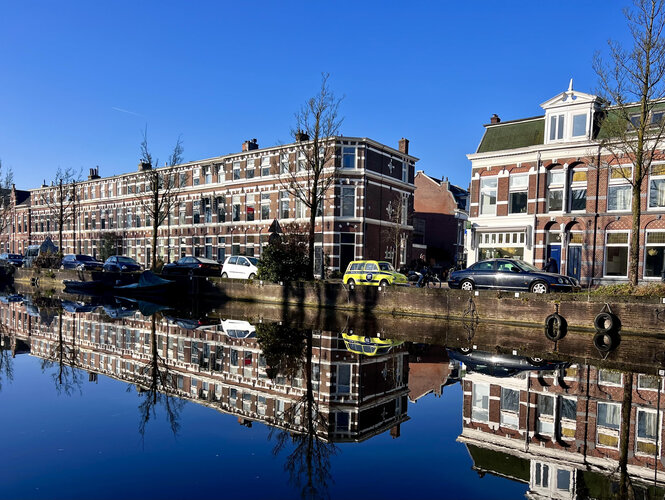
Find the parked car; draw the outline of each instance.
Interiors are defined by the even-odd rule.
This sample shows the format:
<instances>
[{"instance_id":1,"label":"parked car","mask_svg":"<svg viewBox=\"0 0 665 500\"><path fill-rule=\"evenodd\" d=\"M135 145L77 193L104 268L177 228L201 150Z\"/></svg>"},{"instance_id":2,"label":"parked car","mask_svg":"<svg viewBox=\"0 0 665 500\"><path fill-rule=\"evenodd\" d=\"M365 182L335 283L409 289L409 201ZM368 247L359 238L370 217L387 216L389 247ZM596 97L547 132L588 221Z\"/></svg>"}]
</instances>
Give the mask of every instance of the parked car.
<instances>
[{"instance_id":1,"label":"parked car","mask_svg":"<svg viewBox=\"0 0 665 500\"><path fill-rule=\"evenodd\" d=\"M129 272L140 271L144 268L133 259L128 257L115 255L108 258L103 265L103 271L120 272Z\"/></svg>"},{"instance_id":2,"label":"parked car","mask_svg":"<svg viewBox=\"0 0 665 500\"><path fill-rule=\"evenodd\" d=\"M535 293L577 291L581 289L577 279L559 274L544 272L525 262L514 259L491 259L480 261L463 270L452 271L447 282L450 288L466 290L483 289L518 290L529 291Z\"/></svg>"},{"instance_id":3,"label":"parked car","mask_svg":"<svg viewBox=\"0 0 665 500\"><path fill-rule=\"evenodd\" d=\"M350 262L343 277L343 283L351 285L357 284L378 286L399 285L404 285L408 283L407 277L403 274L396 271L390 263L385 261L364 260Z\"/></svg>"},{"instance_id":4,"label":"parked car","mask_svg":"<svg viewBox=\"0 0 665 500\"><path fill-rule=\"evenodd\" d=\"M226 258L222 267L222 278L254 279L258 272L257 265L258 267L258 259L253 257L243 256L231 256Z\"/></svg>"},{"instance_id":5,"label":"parked car","mask_svg":"<svg viewBox=\"0 0 665 500\"><path fill-rule=\"evenodd\" d=\"M23 256L19 254L7 253L2 253L0 256L0 262L7 262L17 267L21 267L23 263Z\"/></svg>"},{"instance_id":6,"label":"parked car","mask_svg":"<svg viewBox=\"0 0 665 500\"><path fill-rule=\"evenodd\" d=\"M67 269L88 270L99 271L103 269L103 263L88 255L76 254L69 254L64 256L62 260L61 269Z\"/></svg>"},{"instance_id":7,"label":"parked car","mask_svg":"<svg viewBox=\"0 0 665 500\"><path fill-rule=\"evenodd\" d=\"M200 257L186 256L174 262L164 265L162 272L163 275L216 276L220 275L222 267L217 261L210 259Z\"/></svg>"}]
</instances>

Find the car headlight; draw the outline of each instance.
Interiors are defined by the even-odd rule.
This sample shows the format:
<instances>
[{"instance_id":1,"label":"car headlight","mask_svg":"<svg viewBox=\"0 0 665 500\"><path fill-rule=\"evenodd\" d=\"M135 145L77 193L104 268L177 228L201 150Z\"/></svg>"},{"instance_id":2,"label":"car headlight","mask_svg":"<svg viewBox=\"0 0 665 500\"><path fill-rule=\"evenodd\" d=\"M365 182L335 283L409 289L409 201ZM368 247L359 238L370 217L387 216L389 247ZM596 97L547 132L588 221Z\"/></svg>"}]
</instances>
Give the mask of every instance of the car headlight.
<instances>
[{"instance_id":1,"label":"car headlight","mask_svg":"<svg viewBox=\"0 0 665 500\"><path fill-rule=\"evenodd\" d=\"M559 282L560 284L564 283L564 282L563 278L558 278L557 282L558 280L558 284Z\"/></svg>"},{"instance_id":2,"label":"car headlight","mask_svg":"<svg viewBox=\"0 0 665 500\"><path fill-rule=\"evenodd\" d=\"M122 265L121 268L122 270L126 270L128 268L124 265Z\"/></svg>"}]
</instances>

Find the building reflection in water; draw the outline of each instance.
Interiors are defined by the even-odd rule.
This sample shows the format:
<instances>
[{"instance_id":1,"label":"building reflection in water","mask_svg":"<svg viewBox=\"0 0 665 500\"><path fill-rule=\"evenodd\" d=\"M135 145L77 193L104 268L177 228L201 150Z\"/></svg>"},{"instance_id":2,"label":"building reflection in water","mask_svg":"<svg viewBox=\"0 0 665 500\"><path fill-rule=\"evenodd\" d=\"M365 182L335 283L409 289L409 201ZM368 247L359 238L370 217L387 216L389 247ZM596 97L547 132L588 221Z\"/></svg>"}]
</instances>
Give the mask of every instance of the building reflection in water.
<instances>
[{"instance_id":1,"label":"building reflection in water","mask_svg":"<svg viewBox=\"0 0 665 500\"><path fill-rule=\"evenodd\" d=\"M660 408L663 388L662 377L656 374L636 374L581 364L561 365L553 371L517 370L506 376L488 374L488 362L477 371L469 369L463 377L463 431L457 440L465 444L479 474L490 473L530 484L529 498L626 498L630 497L663 498L665 474L662 458L662 413ZM499 366L515 366L515 359L504 359L494 362ZM547 362L530 360L542 364Z\"/></svg>"},{"instance_id":2,"label":"building reflection in water","mask_svg":"<svg viewBox=\"0 0 665 500\"><path fill-rule=\"evenodd\" d=\"M145 317L138 308L145 312L150 307L115 299L98 306L42 299L36 301L0 301L0 320L3 330L3 354L28 352L43 359L46 366L54 368L54 381L59 391L69 394L81 383L80 374L87 370L90 382L96 381L99 374L133 384L139 394L139 431L143 434L158 408L164 409L174 434L178 431L179 414L185 401L191 401L237 417L240 424L247 426L259 421L271 426L275 454L285 454L285 468L304 497L323 496L330 478L329 457L337 451L333 443L362 441L389 430L394 438L399 436L401 424L407 420L408 370L408 352L402 343L378 342L373 353L359 351L339 332L299 329L275 323L253 324L240 320L180 316L169 309ZM1 368L11 371L11 363L4 362ZM371 349L371 341L364 346Z\"/></svg>"}]
</instances>

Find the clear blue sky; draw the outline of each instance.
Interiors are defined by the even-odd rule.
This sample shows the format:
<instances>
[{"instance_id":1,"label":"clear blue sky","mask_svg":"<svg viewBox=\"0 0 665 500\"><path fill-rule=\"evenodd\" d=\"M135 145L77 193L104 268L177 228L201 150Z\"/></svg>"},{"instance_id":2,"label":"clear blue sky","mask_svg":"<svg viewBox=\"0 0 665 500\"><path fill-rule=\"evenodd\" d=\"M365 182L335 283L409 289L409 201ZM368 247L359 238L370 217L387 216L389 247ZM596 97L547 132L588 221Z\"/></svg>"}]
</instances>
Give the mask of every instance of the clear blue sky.
<instances>
[{"instance_id":1,"label":"clear blue sky","mask_svg":"<svg viewBox=\"0 0 665 500\"><path fill-rule=\"evenodd\" d=\"M165 161L178 136L182 135L186 161L238 152L244 139L257 138L261 148L289 141L294 112L318 89L321 72L329 72L331 88L344 99L339 112L345 117L342 135L368 137L394 147L402 136L411 140L410 153L420 158L416 168L466 187L470 177L470 165L465 155L475 151L492 112L507 120L542 114L539 104L567 88L571 76L577 90L593 93L598 86L591 64L594 51L605 50L608 37L624 40L627 32L621 9L628 1L484 2L325 1L289 2L82 1L46 2L0 0L0 161L13 169L18 189L33 188L53 178L57 167L82 169L83 175L98 164L102 177L136 170L143 128L147 123L150 148L155 156Z\"/></svg>"}]
</instances>

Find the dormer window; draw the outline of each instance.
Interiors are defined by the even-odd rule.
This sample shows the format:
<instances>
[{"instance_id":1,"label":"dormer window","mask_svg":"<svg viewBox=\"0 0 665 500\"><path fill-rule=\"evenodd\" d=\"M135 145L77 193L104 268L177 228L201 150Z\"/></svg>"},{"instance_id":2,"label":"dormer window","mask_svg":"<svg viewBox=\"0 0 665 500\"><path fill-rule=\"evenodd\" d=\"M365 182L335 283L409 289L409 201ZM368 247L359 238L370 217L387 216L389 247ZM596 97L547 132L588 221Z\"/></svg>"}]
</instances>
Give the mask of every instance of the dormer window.
<instances>
[{"instance_id":1,"label":"dormer window","mask_svg":"<svg viewBox=\"0 0 665 500\"><path fill-rule=\"evenodd\" d=\"M585 113L583 114L579 114L573 115L573 127L572 136L575 137L587 136L587 114Z\"/></svg>"},{"instance_id":2,"label":"dormer window","mask_svg":"<svg viewBox=\"0 0 665 500\"><path fill-rule=\"evenodd\" d=\"M550 141L559 140L563 139L564 133L564 114L558 115L552 115L550 118Z\"/></svg>"}]
</instances>

